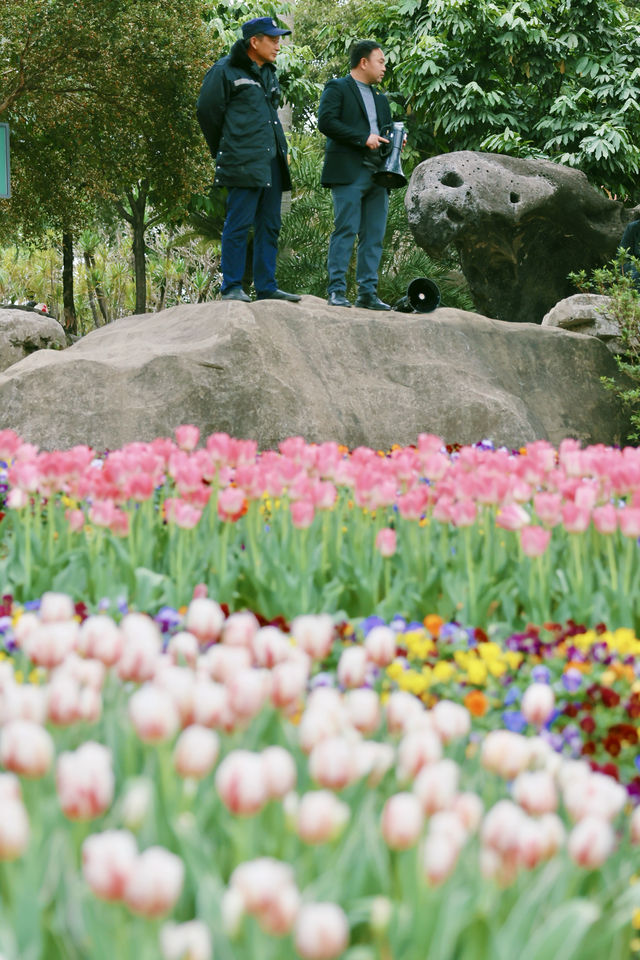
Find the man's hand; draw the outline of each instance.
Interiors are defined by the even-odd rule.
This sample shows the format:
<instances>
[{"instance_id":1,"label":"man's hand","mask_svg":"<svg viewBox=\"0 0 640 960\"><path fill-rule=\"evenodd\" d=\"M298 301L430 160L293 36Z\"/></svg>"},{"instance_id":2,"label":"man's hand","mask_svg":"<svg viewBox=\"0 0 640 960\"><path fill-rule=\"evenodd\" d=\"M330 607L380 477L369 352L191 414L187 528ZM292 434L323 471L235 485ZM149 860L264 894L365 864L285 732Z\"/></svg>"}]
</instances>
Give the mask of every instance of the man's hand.
<instances>
[{"instance_id":1,"label":"man's hand","mask_svg":"<svg viewBox=\"0 0 640 960\"><path fill-rule=\"evenodd\" d=\"M366 142L365 146L372 150L376 150L384 143L389 143L389 140L379 135L371 133L368 138Z\"/></svg>"}]
</instances>

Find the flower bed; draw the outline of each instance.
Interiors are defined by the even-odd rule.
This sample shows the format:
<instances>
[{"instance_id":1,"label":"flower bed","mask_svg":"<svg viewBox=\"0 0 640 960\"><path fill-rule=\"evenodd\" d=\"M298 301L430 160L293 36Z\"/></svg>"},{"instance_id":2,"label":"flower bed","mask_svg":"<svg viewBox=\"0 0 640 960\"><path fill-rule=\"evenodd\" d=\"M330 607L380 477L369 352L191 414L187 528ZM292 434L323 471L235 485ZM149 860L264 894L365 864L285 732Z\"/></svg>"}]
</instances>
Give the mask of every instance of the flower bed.
<instances>
[{"instance_id":1,"label":"flower bed","mask_svg":"<svg viewBox=\"0 0 640 960\"><path fill-rule=\"evenodd\" d=\"M639 643L631 630L588 630L575 624L531 628L497 643L480 628L466 628L432 614L419 621L345 620L321 613L263 626L251 612L227 613L200 589L186 610L163 609L153 617L125 610L92 614L63 595L48 594L27 609L6 597L0 617L4 649L0 669L0 874L0 951L5 957L180 958L367 958L482 957L508 955L628 958L639 946L633 928L640 925L640 884L635 883L633 844L640 843L636 763Z\"/></svg>"}]
</instances>

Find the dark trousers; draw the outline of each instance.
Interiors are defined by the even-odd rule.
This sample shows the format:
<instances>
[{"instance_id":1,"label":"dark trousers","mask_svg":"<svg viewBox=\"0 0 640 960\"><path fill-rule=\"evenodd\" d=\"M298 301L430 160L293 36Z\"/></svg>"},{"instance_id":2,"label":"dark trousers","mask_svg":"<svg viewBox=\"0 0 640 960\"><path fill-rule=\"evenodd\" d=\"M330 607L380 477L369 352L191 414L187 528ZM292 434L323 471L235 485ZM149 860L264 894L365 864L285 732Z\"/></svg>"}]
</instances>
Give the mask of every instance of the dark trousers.
<instances>
[{"instance_id":1,"label":"dark trousers","mask_svg":"<svg viewBox=\"0 0 640 960\"><path fill-rule=\"evenodd\" d=\"M278 156L271 162L271 185L264 188L229 187L226 205L226 215L222 235L222 247L221 266L223 277L222 292L241 285L245 270L248 234L250 227L254 225L253 256L253 275L255 290L258 295L275 291L277 287L275 276L278 238L281 226L282 179L280 165L282 161Z\"/></svg>"},{"instance_id":2,"label":"dark trousers","mask_svg":"<svg viewBox=\"0 0 640 960\"><path fill-rule=\"evenodd\" d=\"M381 257L388 210L388 190L374 183L371 169L363 166L355 181L345 185L336 185L331 188L334 208L334 230L330 239L328 256L329 292L346 292L346 275L356 236L358 236L356 278L359 294L377 293L378 271Z\"/></svg>"}]
</instances>

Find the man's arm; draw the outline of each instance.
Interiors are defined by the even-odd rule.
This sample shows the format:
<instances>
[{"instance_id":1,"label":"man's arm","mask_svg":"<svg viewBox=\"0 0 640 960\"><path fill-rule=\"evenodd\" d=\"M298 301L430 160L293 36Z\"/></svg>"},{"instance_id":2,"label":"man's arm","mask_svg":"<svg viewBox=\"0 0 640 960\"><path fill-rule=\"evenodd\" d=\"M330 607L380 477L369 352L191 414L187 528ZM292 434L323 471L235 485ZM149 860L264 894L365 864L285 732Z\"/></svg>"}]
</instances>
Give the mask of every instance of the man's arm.
<instances>
[{"instance_id":1,"label":"man's arm","mask_svg":"<svg viewBox=\"0 0 640 960\"><path fill-rule=\"evenodd\" d=\"M197 117L213 158L216 158L222 131L225 113L229 99L229 88L224 71L214 67L206 74L196 107Z\"/></svg>"},{"instance_id":2,"label":"man's arm","mask_svg":"<svg viewBox=\"0 0 640 960\"><path fill-rule=\"evenodd\" d=\"M318 113L318 128L324 135L337 142L349 147L364 148L367 144L369 133L358 132L354 130L352 126L344 122L342 118L343 103L342 92L338 81L332 79L326 85L321 98Z\"/></svg>"}]
</instances>

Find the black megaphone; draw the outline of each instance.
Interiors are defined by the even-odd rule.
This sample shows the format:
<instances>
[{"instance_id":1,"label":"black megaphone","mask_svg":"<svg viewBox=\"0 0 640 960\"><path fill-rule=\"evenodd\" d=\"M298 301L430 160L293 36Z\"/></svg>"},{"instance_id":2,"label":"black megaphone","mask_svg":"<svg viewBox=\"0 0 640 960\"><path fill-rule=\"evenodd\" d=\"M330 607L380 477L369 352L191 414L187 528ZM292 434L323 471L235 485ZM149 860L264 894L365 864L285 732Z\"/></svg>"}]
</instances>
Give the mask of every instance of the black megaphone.
<instances>
[{"instance_id":1,"label":"black megaphone","mask_svg":"<svg viewBox=\"0 0 640 960\"><path fill-rule=\"evenodd\" d=\"M382 128L381 135L389 140L389 143L380 145L380 157L384 162L384 166L373 174L373 180L378 185L392 189L405 186L409 182L402 172L400 156L406 136L405 126L401 123L396 122Z\"/></svg>"},{"instance_id":2,"label":"black megaphone","mask_svg":"<svg viewBox=\"0 0 640 960\"><path fill-rule=\"evenodd\" d=\"M411 281L407 289L407 294L394 304L393 310L406 313L429 313L436 309L440 304L441 297L439 288L433 280L420 277Z\"/></svg>"}]
</instances>

